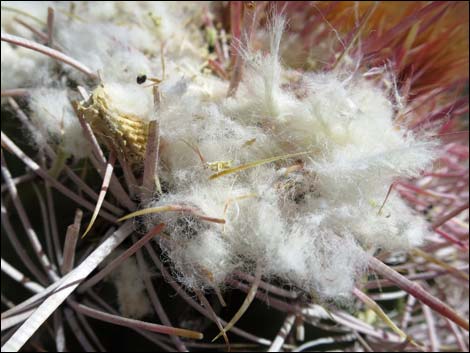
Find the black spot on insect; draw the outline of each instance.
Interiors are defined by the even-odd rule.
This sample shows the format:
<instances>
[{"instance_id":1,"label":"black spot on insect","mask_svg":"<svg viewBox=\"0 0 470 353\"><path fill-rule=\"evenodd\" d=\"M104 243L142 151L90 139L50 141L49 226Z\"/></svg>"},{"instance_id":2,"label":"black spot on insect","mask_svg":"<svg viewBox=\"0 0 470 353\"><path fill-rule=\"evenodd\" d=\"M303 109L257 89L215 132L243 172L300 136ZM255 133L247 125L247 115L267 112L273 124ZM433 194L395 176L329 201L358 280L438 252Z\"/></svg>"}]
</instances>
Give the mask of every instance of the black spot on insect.
<instances>
[{"instance_id":1,"label":"black spot on insect","mask_svg":"<svg viewBox=\"0 0 470 353\"><path fill-rule=\"evenodd\" d=\"M137 84L143 84L145 81L146 83L147 77L146 75L140 75L138 76L137 76L136 80Z\"/></svg>"},{"instance_id":2,"label":"black spot on insect","mask_svg":"<svg viewBox=\"0 0 470 353\"><path fill-rule=\"evenodd\" d=\"M214 53L215 49L215 45L214 44L210 44L209 43L208 48L209 53Z\"/></svg>"}]
</instances>

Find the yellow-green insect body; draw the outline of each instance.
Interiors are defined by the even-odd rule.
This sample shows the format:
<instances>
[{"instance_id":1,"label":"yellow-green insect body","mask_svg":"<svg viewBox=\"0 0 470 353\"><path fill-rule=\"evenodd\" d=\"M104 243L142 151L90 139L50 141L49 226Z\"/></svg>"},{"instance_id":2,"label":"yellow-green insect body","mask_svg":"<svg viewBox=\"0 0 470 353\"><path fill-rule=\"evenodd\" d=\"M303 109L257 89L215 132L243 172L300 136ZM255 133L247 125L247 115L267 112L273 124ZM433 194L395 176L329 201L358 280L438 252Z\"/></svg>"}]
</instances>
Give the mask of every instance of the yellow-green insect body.
<instances>
[{"instance_id":1,"label":"yellow-green insect body","mask_svg":"<svg viewBox=\"0 0 470 353\"><path fill-rule=\"evenodd\" d=\"M218 172L231 168L232 164L233 161L231 160L229 161L223 161L207 162L207 166L208 166L210 170L217 172Z\"/></svg>"}]
</instances>

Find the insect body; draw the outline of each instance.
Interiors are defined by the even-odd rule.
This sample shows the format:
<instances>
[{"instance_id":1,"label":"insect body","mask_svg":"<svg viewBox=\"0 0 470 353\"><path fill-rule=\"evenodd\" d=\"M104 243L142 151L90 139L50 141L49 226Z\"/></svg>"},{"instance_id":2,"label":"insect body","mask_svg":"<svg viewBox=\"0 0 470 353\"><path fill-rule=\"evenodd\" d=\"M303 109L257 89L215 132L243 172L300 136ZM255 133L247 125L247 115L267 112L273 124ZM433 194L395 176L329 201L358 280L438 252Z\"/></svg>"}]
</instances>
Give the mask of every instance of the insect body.
<instances>
[{"instance_id":1,"label":"insect body","mask_svg":"<svg viewBox=\"0 0 470 353\"><path fill-rule=\"evenodd\" d=\"M214 162L207 162L207 166L208 166L210 170L218 172L231 168L231 166L233 161L216 161Z\"/></svg>"}]
</instances>

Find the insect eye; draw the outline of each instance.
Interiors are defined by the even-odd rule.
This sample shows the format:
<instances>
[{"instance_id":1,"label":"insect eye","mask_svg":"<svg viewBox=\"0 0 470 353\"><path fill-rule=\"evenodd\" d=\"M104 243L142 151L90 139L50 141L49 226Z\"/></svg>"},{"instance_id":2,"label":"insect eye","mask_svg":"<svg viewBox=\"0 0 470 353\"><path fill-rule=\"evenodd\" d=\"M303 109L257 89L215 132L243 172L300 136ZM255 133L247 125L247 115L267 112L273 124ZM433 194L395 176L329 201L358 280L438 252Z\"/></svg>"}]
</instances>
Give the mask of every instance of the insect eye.
<instances>
[{"instance_id":1,"label":"insect eye","mask_svg":"<svg viewBox=\"0 0 470 353\"><path fill-rule=\"evenodd\" d=\"M141 75L137 76L136 80L137 84L142 84L147 80L147 76L145 75Z\"/></svg>"}]
</instances>

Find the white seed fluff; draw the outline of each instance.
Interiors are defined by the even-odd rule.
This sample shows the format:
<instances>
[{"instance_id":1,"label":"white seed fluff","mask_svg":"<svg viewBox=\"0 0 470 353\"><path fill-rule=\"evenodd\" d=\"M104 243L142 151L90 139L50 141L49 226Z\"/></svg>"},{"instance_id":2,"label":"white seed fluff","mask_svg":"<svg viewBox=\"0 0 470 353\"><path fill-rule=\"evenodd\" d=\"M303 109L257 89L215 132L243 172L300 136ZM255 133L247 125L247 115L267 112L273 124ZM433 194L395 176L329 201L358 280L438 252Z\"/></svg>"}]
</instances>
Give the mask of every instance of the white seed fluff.
<instances>
[{"instance_id":1,"label":"white seed fluff","mask_svg":"<svg viewBox=\"0 0 470 353\"><path fill-rule=\"evenodd\" d=\"M223 285L224 280L235 268L253 272L257 264L262 265L264 278L275 278L325 298L348 297L355 282L366 267L368 256L379 249L405 249L421 244L427 225L393 192L381 210L389 187L396 178L416 176L433 161L435 142L416 136L393 124L393 106L384 90L358 75L351 78L337 73L297 73L281 67L277 54L283 22L279 19L274 23L269 55L245 52L245 77L234 97L202 101L190 83L180 101L161 112L161 128L165 143L162 155L165 168L164 178L171 186L171 193L148 205L153 207L174 204L190 205L204 215L226 219L224 225L208 223L196 217L170 213L154 217L167 224L172 240L161 242L180 280L190 287L210 287ZM300 163L294 159L261 165L244 171L209 181L210 170L200 162L197 152L201 153L207 162L229 161L236 166L266 158L300 152L309 152ZM292 171L287 168L296 164L302 167Z\"/></svg>"},{"instance_id":2,"label":"white seed fluff","mask_svg":"<svg viewBox=\"0 0 470 353\"><path fill-rule=\"evenodd\" d=\"M34 134L36 142L39 147L45 142L52 143L61 147L67 154L72 155L77 158L82 158L86 156L90 150L89 144L84 135L83 131L67 96L67 91L63 89L38 89L31 92L29 107L32 113L30 117L37 130Z\"/></svg>"},{"instance_id":3,"label":"white seed fluff","mask_svg":"<svg viewBox=\"0 0 470 353\"><path fill-rule=\"evenodd\" d=\"M392 92L358 72L301 72L282 65L279 59L284 22L282 18L273 19L266 52L243 47L240 54L244 62L243 78L235 95L227 98L229 84L209 71L206 66L209 56L203 33L199 28L203 23L203 4L100 2L91 5L79 1L75 12L87 22L59 16L56 26L56 40L66 53L94 70L99 70L108 94L119 104L119 111L146 119L156 116L160 128L159 177L166 192L142 207L178 205L190 208L193 212L163 212L146 218L150 226L164 222L169 239L161 236L159 242L179 281L191 288L209 289L224 286L226 279L235 270L253 272L259 265L266 280L275 279L326 299L347 298L356 282L367 268L368 256L379 250L407 249L421 244L427 229L426 223L393 192L382 207L390 186L397 178L415 177L433 162L437 142L414 134L394 122L395 110L391 100ZM49 85L49 91L35 91L30 101L34 119L42 122L41 135L64 139L67 150L74 155L81 148L80 131L68 106L67 88L52 88L53 83L32 76L34 87ZM161 98L157 110L153 106L152 88L136 84L136 77L141 74L164 80L159 86ZM118 290L124 297L128 287L137 286L134 280L138 273L119 276ZM95 88L75 69L63 66L70 78L91 90ZM4 52L2 43L2 71L5 61L12 62L15 54L10 47ZM238 171L210 179L211 175L230 168L251 165ZM139 317L146 310L120 307L131 316ZM33 56L33 60L48 74L54 68ZM207 221L204 216L226 220L224 224Z\"/></svg>"},{"instance_id":4,"label":"white seed fluff","mask_svg":"<svg viewBox=\"0 0 470 353\"><path fill-rule=\"evenodd\" d=\"M142 275L149 275L147 274L142 274L137 264L135 259L131 257L125 260L117 269L112 272L111 278L117 292L117 300L121 314L130 318L141 318L152 312L151 305L147 295Z\"/></svg>"}]
</instances>

